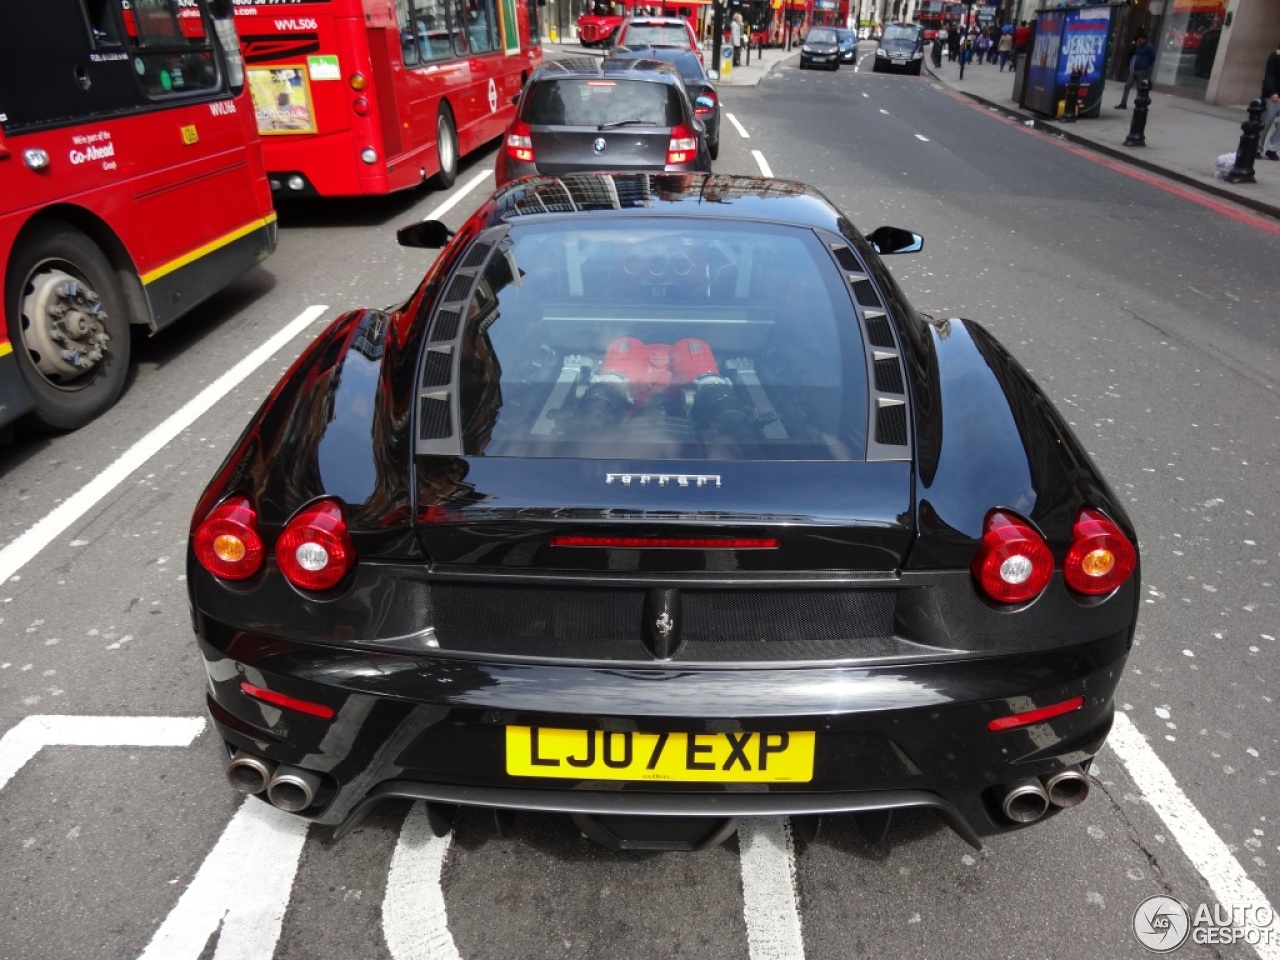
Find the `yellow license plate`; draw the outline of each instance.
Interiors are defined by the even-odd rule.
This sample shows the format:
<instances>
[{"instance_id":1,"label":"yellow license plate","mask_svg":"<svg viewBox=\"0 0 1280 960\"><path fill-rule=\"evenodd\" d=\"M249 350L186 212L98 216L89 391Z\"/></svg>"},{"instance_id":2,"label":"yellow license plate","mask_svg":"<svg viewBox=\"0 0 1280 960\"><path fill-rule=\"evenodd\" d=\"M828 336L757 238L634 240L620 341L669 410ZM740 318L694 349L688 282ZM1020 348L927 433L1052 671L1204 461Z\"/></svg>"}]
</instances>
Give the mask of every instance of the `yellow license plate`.
<instances>
[{"instance_id":1,"label":"yellow license plate","mask_svg":"<svg viewBox=\"0 0 1280 960\"><path fill-rule=\"evenodd\" d=\"M631 781L787 783L800 783L812 781L815 733L811 731L697 733L582 730L511 726L506 728L506 772L511 776Z\"/></svg>"}]
</instances>

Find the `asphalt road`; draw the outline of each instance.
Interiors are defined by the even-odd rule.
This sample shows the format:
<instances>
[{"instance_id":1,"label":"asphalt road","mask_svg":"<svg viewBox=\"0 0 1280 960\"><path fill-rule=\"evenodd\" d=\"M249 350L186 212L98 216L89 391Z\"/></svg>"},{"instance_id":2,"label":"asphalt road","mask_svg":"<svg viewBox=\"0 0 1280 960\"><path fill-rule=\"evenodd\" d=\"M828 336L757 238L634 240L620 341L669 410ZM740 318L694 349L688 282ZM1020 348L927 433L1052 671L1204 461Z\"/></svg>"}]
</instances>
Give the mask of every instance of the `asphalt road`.
<instances>
[{"instance_id":1,"label":"asphalt road","mask_svg":"<svg viewBox=\"0 0 1280 960\"><path fill-rule=\"evenodd\" d=\"M865 231L887 222L923 233L925 252L888 262L920 310L982 320L1044 384L1129 505L1142 539L1144 600L1138 640L1119 694L1122 715L1087 804L974 852L926 815L897 817L884 844L869 845L850 822L829 821L813 841L781 821L760 822L722 847L697 854L616 854L581 840L566 818L522 814L510 838L479 813L464 814L451 840L430 839L419 810L392 803L338 844L253 800L243 806L221 778L218 746L203 719L203 684L186 609L183 548L195 498L262 398L306 342L343 308L394 302L409 292L430 254L396 247L393 228L458 200L441 218L456 227L488 186L492 152L473 159L452 191L284 210L279 253L174 330L134 345L141 362L120 405L79 434L0 447L0 910L0 960L340 958L707 958L788 960L869 957L1146 957L1131 928L1144 898L1165 893L1189 903L1280 904L1280 735L1276 722L1279 542L1276 483L1280 369L1275 225L1224 214L1082 154L915 78L780 68L756 88L725 88L720 172L771 173L815 183ZM1270 923L1270 946L1185 944L1177 956L1280 958L1280 924ZM236 370L274 335L284 340L264 363Z\"/></svg>"}]
</instances>

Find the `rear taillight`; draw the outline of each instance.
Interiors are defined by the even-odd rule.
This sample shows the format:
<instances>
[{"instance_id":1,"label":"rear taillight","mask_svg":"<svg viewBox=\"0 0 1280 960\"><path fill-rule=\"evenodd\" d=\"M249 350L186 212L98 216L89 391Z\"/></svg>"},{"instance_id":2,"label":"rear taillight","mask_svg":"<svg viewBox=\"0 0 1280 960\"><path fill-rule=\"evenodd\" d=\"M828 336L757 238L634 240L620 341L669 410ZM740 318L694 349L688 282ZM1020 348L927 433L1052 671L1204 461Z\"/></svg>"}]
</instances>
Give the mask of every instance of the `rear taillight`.
<instances>
[{"instance_id":1,"label":"rear taillight","mask_svg":"<svg viewBox=\"0 0 1280 960\"><path fill-rule=\"evenodd\" d=\"M1096 509L1085 508L1080 511L1074 526L1072 544L1066 555L1063 567L1064 577L1071 590L1088 595L1098 595L1110 592L1125 582L1133 571L1136 564L1136 552L1132 544L1112 521Z\"/></svg>"},{"instance_id":2,"label":"rear taillight","mask_svg":"<svg viewBox=\"0 0 1280 960\"><path fill-rule=\"evenodd\" d=\"M680 165L692 162L696 158L698 143L696 134L687 124L681 124L673 128L667 152L666 165Z\"/></svg>"},{"instance_id":3,"label":"rear taillight","mask_svg":"<svg viewBox=\"0 0 1280 960\"><path fill-rule=\"evenodd\" d=\"M252 576L260 570L264 559L263 543L257 529L257 515L252 503L245 495L235 495L220 503L199 526L194 535L194 548L197 560L210 574L225 580L242 580Z\"/></svg>"},{"instance_id":4,"label":"rear taillight","mask_svg":"<svg viewBox=\"0 0 1280 960\"><path fill-rule=\"evenodd\" d=\"M1040 534L1024 519L1008 511L992 510L987 516L981 545L971 565L973 575L982 590L994 601L1010 604L1024 603L1033 599L1044 590L1052 576L1054 565L1052 554Z\"/></svg>"},{"instance_id":5,"label":"rear taillight","mask_svg":"<svg viewBox=\"0 0 1280 960\"><path fill-rule=\"evenodd\" d=\"M356 563L355 551L348 534L341 506L334 500L322 500L310 505L291 519L276 545L275 556L281 571L288 581L303 590L327 590L342 580Z\"/></svg>"},{"instance_id":6,"label":"rear taillight","mask_svg":"<svg viewBox=\"0 0 1280 960\"><path fill-rule=\"evenodd\" d=\"M516 121L509 130L505 143L505 148L508 156L517 161L530 163L534 162L534 154L529 125L521 121Z\"/></svg>"}]
</instances>

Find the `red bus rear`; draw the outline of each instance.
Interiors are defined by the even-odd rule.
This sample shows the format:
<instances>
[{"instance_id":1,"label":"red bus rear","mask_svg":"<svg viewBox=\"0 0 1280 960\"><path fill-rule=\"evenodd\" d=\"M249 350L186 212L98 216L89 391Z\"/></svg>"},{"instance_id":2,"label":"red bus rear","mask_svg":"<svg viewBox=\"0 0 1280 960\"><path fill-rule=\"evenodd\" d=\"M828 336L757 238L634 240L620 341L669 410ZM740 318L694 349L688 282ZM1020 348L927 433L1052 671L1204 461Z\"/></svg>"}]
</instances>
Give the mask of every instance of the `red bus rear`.
<instances>
[{"instance_id":1,"label":"red bus rear","mask_svg":"<svg viewBox=\"0 0 1280 960\"><path fill-rule=\"evenodd\" d=\"M0 259L4 272L4 328L0 332L0 428L25 416L39 428L67 430L86 424L116 401L128 375L131 325L162 329L269 255L276 246L276 223L234 28L231 0L43 0L9 6L0 38Z\"/></svg>"},{"instance_id":2,"label":"red bus rear","mask_svg":"<svg viewBox=\"0 0 1280 960\"><path fill-rule=\"evenodd\" d=\"M514 101L527 77L542 59L537 0L303 0L284 8L267 0L237 0L236 13L272 190L279 197L377 195L413 187L433 178L437 186L448 187L456 177L459 157L500 136L514 116Z\"/></svg>"}]
</instances>

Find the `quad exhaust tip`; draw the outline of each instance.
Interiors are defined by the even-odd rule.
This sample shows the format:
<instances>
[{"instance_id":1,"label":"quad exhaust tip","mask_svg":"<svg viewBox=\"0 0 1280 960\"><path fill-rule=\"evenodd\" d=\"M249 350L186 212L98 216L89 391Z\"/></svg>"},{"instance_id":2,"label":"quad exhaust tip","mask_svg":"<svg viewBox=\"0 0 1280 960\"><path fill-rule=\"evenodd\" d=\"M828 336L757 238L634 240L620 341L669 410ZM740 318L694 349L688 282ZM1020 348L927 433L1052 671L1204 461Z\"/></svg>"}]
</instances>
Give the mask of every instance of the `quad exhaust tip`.
<instances>
[{"instance_id":1,"label":"quad exhaust tip","mask_svg":"<svg viewBox=\"0 0 1280 960\"><path fill-rule=\"evenodd\" d=\"M276 807L287 812L296 813L303 811L312 805L320 785L320 777L316 774L296 767L277 767L267 786L267 799Z\"/></svg>"},{"instance_id":2,"label":"quad exhaust tip","mask_svg":"<svg viewBox=\"0 0 1280 960\"><path fill-rule=\"evenodd\" d=\"M1050 803L1055 807L1066 808L1080 804L1087 798L1090 791L1089 777L1079 767L1073 767L1055 773L1044 778L1044 787Z\"/></svg>"},{"instance_id":3,"label":"quad exhaust tip","mask_svg":"<svg viewBox=\"0 0 1280 960\"><path fill-rule=\"evenodd\" d=\"M1007 786L1001 804L1002 811L1007 818L1018 823L1031 823L1041 818L1048 810L1050 803L1047 792L1039 780L1034 778L1028 778L1011 784Z\"/></svg>"},{"instance_id":4,"label":"quad exhaust tip","mask_svg":"<svg viewBox=\"0 0 1280 960\"><path fill-rule=\"evenodd\" d=\"M275 764L271 762L242 751L237 751L227 763L226 775L232 787L241 793L249 795L259 794L266 790L275 771Z\"/></svg>"}]
</instances>

